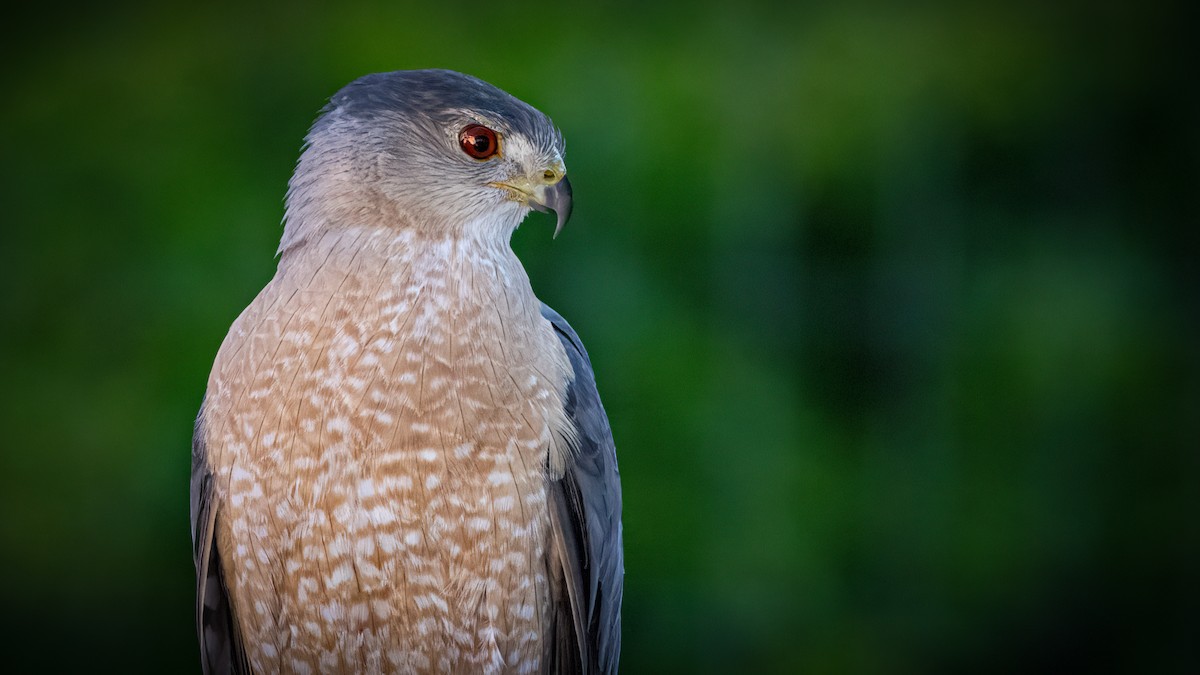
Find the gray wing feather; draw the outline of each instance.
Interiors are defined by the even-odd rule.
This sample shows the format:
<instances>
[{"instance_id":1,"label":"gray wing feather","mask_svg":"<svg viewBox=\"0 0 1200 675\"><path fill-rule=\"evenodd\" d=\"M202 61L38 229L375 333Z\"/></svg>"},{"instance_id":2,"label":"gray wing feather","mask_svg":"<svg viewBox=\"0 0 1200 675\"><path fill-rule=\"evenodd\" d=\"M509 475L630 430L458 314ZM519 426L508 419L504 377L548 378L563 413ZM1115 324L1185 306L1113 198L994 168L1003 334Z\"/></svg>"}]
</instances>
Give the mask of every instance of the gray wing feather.
<instances>
[{"instance_id":1,"label":"gray wing feather","mask_svg":"<svg viewBox=\"0 0 1200 675\"><path fill-rule=\"evenodd\" d=\"M215 538L215 530L217 506L213 494L213 477L209 469L202 427L203 408L197 418L192 445L191 508L192 536L197 577L196 598L196 619L203 671L207 675L250 674L236 619L231 610Z\"/></svg>"},{"instance_id":2,"label":"gray wing feather","mask_svg":"<svg viewBox=\"0 0 1200 675\"><path fill-rule=\"evenodd\" d=\"M548 665L553 672L616 673L620 650L620 616L624 575L621 516L621 491L614 443L608 420L598 395L590 360L575 331L561 316L543 304L541 314L551 322L571 362L575 375L566 392L566 412L578 431L578 448L563 477L551 482L552 515L555 543L564 579L555 600L554 645Z\"/></svg>"}]
</instances>

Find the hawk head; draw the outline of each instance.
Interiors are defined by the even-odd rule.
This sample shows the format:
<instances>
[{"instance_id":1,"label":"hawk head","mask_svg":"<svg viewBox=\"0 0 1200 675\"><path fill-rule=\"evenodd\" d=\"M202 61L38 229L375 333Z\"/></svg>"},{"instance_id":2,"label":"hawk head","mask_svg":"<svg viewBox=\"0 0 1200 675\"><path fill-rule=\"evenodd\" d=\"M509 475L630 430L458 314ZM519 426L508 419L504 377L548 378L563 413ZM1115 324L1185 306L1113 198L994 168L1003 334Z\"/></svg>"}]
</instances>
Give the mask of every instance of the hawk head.
<instances>
[{"instance_id":1,"label":"hawk head","mask_svg":"<svg viewBox=\"0 0 1200 675\"><path fill-rule=\"evenodd\" d=\"M333 96L306 137L306 145L289 186L285 232L280 251L285 251L317 233L343 227L378 226L416 229L430 235L509 236L530 209L557 212L556 235L571 214L571 188L565 172L563 137L546 115L501 90L474 77L447 70L420 70L373 74L355 80Z\"/></svg>"}]
</instances>

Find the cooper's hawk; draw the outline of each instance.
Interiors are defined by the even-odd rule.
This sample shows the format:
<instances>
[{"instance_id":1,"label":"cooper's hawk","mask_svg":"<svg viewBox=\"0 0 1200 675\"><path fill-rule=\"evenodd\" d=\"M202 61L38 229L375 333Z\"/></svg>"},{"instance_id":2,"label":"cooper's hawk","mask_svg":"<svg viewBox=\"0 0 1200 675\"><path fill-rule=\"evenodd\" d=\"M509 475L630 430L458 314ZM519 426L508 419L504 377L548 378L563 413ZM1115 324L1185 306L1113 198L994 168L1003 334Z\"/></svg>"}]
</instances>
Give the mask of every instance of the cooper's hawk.
<instances>
[{"instance_id":1,"label":"cooper's hawk","mask_svg":"<svg viewBox=\"0 0 1200 675\"><path fill-rule=\"evenodd\" d=\"M614 672L618 664L622 591L621 498L614 446L586 352L569 324L536 298L508 242L529 209L557 211L559 228L572 208L561 136L546 115L489 84L459 73L431 70L368 75L336 93L314 124L289 186L278 272L233 325L216 358L195 432L191 491L199 634L205 672Z\"/></svg>"}]
</instances>

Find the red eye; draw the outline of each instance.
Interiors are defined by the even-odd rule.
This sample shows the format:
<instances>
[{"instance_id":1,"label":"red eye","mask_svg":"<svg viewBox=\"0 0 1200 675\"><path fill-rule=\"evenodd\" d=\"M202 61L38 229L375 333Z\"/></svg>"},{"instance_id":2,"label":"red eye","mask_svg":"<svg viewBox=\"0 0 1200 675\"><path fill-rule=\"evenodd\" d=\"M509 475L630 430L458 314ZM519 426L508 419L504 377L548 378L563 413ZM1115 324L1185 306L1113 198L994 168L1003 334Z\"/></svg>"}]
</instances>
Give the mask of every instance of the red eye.
<instances>
[{"instance_id":1,"label":"red eye","mask_svg":"<svg viewBox=\"0 0 1200 675\"><path fill-rule=\"evenodd\" d=\"M460 134L460 144L465 153L476 159L487 159L498 154L498 142L496 132L482 125L473 124L464 128Z\"/></svg>"}]
</instances>

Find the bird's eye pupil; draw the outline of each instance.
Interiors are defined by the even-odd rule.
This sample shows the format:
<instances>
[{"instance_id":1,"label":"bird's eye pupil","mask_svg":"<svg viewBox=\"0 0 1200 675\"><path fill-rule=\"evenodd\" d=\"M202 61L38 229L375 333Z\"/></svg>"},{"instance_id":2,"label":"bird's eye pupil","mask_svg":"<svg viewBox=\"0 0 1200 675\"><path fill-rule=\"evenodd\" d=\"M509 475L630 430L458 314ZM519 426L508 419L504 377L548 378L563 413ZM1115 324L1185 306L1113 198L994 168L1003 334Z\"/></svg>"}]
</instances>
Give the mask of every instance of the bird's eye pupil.
<instances>
[{"instance_id":1,"label":"bird's eye pupil","mask_svg":"<svg viewBox=\"0 0 1200 675\"><path fill-rule=\"evenodd\" d=\"M488 159L496 155L498 151L498 146L496 132L482 125L472 124L463 129L460 135L460 143L464 152L475 159Z\"/></svg>"}]
</instances>

